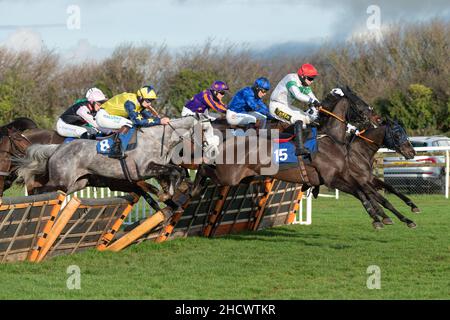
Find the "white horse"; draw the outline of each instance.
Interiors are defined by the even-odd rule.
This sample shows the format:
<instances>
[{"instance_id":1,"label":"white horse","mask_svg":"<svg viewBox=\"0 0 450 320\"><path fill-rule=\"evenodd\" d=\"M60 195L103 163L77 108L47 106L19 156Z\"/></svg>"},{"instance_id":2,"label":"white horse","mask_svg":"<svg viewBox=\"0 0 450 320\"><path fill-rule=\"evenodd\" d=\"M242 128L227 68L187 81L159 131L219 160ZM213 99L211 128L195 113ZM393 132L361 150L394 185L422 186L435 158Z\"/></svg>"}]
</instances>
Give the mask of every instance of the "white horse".
<instances>
[{"instance_id":1,"label":"white horse","mask_svg":"<svg viewBox=\"0 0 450 320\"><path fill-rule=\"evenodd\" d=\"M22 159L16 159L19 165L18 176L29 189L39 178L48 177L48 181L38 188L38 193L61 190L67 193L72 193L82 189L88 185L91 177L102 178L106 180L127 180L119 159L110 158L104 155L98 154L96 149L97 141L79 139L66 144L56 145L33 145L28 148L26 156ZM210 162L218 153L219 137L215 136L210 120L202 116L197 117L185 117L171 120L168 125L159 125L140 129L137 134L138 147L133 150L127 152L126 162L132 181L142 181L153 177L157 178L163 175L182 175L183 169L171 163L172 155L178 144L188 141L201 147L205 158ZM197 134L196 126L199 130Z\"/></svg>"}]
</instances>

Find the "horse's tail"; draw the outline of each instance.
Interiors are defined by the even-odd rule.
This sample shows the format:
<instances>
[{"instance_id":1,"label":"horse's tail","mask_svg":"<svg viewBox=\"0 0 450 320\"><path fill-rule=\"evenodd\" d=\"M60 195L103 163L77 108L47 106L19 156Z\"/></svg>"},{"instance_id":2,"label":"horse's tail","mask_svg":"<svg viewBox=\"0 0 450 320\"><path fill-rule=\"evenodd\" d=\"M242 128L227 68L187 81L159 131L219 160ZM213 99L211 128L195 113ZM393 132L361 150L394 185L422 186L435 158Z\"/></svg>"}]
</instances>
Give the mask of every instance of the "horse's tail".
<instances>
[{"instance_id":1,"label":"horse's tail","mask_svg":"<svg viewBox=\"0 0 450 320\"><path fill-rule=\"evenodd\" d=\"M27 148L25 157L21 158L14 158L13 161L18 166L17 175L18 179L15 181L20 184L30 185L34 183L36 176L41 176L47 173L47 166L48 160L53 154L60 145L56 144L46 145L37 144L33 144Z\"/></svg>"}]
</instances>

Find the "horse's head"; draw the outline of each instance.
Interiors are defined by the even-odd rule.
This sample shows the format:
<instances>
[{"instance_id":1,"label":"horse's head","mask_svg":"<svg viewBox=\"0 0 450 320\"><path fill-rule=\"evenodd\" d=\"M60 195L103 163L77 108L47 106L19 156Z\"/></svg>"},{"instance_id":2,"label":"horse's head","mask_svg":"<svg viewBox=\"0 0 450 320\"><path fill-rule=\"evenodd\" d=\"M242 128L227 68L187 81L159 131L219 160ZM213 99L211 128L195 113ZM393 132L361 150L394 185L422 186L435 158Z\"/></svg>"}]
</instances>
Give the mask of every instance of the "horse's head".
<instances>
[{"instance_id":1,"label":"horse's head","mask_svg":"<svg viewBox=\"0 0 450 320\"><path fill-rule=\"evenodd\" d=\"M345 121L356 127L359 131L380 125L380 117L375 112L373 108L351 90L349 86L339 88L334 92L329 94L322 102L324 108L338 115L343 117Z\"/></svg>"},{"instance_id":2,"label":"horse's head","mask_svg":"<svg viewBox=\"0 0 450 320\"><path fill-rule=\"evenodd\" d=\"M201 123L203 140L202 146L206 159L212 160L216 158L218 154L219 150L220 138L214 134L214 129L211 123L211 119L203 114L198 114L197 119Z\"/></svg>"},{"instance_id":3,"label":"horse's head","mask_svg":"<svg viewBox=\"0 0 450 320\"><path fill-rule=\"evenodd\" d=\"M180 138L181 137L187 141L202 148L203 154L208 160L212 160L217 156L219 149L218 149L220 141L219 137L214 134L214 130L211 124L211 119L205 115L199 114L199 115L184 117L177 119L171 120L170 124L174 130L174 139L175 143L179 142ZM179 129L187 130L182 133Z\"/></svg>"},{"instance_id":4,"label":"horse's head","mask_svg":"<svg viewBox=\"0 0 450 320\"><path fill-rule=\"evenodd\" d=\"M375 128L380 125L380 118L374 111L374 109L358 96L348 87L345 87L333 89L331 93L322 101L322 105L325 110L332 112L332 115L329 114L321 117L321 121L326 132L342 143L349 143L353 137L353 133L357 130L362 131L371 128Z\"/></svg>"},{"instance_id":5,"label":"horse's head","mask_svg":"<svg viewBox=\"0 0 450 320\"><path fill-rule=\"evenodd\" d=\"M414 149L405 130L401 124L397 121L387 118L384 123L386 129L384 138L383 145L388 148L394 150L403 155L406 159L410 159L414 158L415 154L416 154Z\"/></svg>"}]
</instances>

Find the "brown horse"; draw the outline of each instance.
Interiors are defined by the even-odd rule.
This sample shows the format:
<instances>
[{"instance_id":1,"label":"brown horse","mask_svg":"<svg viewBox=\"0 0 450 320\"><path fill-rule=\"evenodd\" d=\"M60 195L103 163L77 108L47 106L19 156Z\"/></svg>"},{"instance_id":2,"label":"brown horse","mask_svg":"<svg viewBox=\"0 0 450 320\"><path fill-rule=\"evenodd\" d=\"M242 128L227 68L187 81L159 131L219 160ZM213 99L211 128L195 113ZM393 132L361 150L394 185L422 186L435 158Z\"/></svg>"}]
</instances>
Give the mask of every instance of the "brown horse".
<instances>
[{"instance_id":1,"label":"brown horse","mask_svg":"<svg viewBox=\"0 0 450 320\"><path fill-rule=\"evenodd\" d=\"M34 122L27 118L20 118L0 128L0 197L3 196L4 191L10 188L17 177L16 173L17 167L12 161L12 157L20 158L24 156L28 147L32 144L61 144L65 138L61 136L54 131L38 128Z\"/></svg>"},{"instance_id":2,"label":"brown horse","mask_svg":"<svg viewBox=\"0 0 450 320\"><path fill-rule=\"evenodd\" d=\"M324 106L335 113L336 118L331 117L327 118L321 132L327 135L318 141L319 151L312 156L312 164L305 166L308 178L307 182L298 166L291 166L285 170L281 170L271 176L281 180L313 186L324 184L329 187L338 189L351 194L361 200L372 219L375 228L381 228L384 223L388 224L392 223L380 208L374 209L375 202L379 202L391 210L395 210L387 201L378 194L373 194L376 187L372 173L371 166L374 153L382 144L391 123L386 123L380 127L380 118L374 114L371 108L351 92L346 92L347 99L328 96L324 101ZM249 138L243 141L229 144L224 143L223 153L231 152L236 154L242 143L246 144L245 160L241 159L240 164L233 163L229 164L217 164L214 168L210 166L202 166L196 178L195 186L204 181L205 177L211 178L215 183L223 185L236 185L244 178L249 176L260 175L263 167L262 161L255 164L250 164L249 159L256 159L259 148L249 148ZM358 138L352 143L347 140L351 137L347 132L345 125L335 118L344 119L353 124L367 124L369 119L379 127L368 130L367 134L373 135L371 150L362 151L357 148L349 149L355 142L363 143L367 146L367 142ZM414 156L414 151L408 140L403 139L404 136L396 136L396 143L401 138L403 143L395 145L397 151L402 153L407 158ZM369 163L369 168L365 166L359 167L366 175L353 171L357 161L365 164ZM416 227L413 222L405 218L397 211L392 211L410 227ZM270 138L263 142L272 156L272 142ZM349 161L349 155L355 156L356 160ZM379 219L378 215L382 216L383 222ZM370 203L370 211L367 203ZM368 202L369 198L373 202Z\"/></svg>"}]
</instances>

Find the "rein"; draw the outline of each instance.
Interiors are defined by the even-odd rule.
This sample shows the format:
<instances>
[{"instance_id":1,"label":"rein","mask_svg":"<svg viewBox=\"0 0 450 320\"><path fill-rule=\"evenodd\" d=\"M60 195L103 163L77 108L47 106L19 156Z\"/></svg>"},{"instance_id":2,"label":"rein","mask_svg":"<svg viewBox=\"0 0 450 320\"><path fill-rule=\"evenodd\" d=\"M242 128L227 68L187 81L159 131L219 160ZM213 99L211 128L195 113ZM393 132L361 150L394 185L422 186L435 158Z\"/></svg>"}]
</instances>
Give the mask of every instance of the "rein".
<instances>
[{"instance_id":1,"label":"rein","mask_svg":"<svg viewBox=\"0 0 450 320\"><path fill-rule=\"evenodd\" d=\"M166 124L180 137L180 141L181 141L187 138L183 136L184 135L180 135L174 127L170 123ZM153 115L159 118L160 118L160 116L156 109L154 108L150 105L148 108ZM161 157L163 154L163 148L165 132L165 128L164 126L161 150ZM196 144L201 147L202 147L202 144L198 143L195 138L192 139L188 138L186 139L188 139L195 144ZM209 120L202 120L202 122L205 121L211 121Z\"/></svg>"},{"instance_id":2,"label":"rein","mask_svg":"<svg viewBox=\"0 0 450 320\"><path fill-rule=\"evenodd\" d=\"M330 111L327 110L321 106L319 106L318 111L326 114L334 118L347 126L352 124L349 123L339 116ZM355 133L356 136L370 143L374 144L376 143L372 140L362 135L366 130L358 131L358 129Z\"/></svg>"},{"instance_id":3,"label":"rein","mask_svg":"<svg viewBox=\"0 0 450 320\"><path fill-rule=\"evenodd\" d=\"M178 137L180 142L186 139L186 140L191 142L196 145L202 148L203 148L203 144L199 143L195 137L194 135L194 131L193 130L189 137L187 137L177 132L177 129L173 127L171 123L170 122L166 124L178 135ZM161 144L161 156L163 156L163 152L165 135L165 126L164 124L163 131L163 132ZM210 122L209 118L205 120L201 120L201 123L206 122Z\"/></svg>"}]
</instances>

